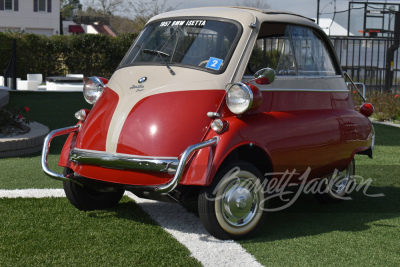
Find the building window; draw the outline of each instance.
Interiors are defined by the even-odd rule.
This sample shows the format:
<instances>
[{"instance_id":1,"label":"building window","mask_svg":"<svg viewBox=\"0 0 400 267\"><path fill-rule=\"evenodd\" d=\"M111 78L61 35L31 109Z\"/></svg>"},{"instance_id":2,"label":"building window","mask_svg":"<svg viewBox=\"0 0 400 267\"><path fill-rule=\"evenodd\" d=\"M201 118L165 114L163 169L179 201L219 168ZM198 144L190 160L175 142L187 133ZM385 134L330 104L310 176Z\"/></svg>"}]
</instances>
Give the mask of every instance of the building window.
<instances>
[{"instance_id":1,"label":"building window","mask_svg":"<svg viewBox=\"0 0 400 267\"><path fill-rule=\"evenodd\" d=\"M33 0L33 6L34 12L46 12L51 13L52 11L52 0Z\"/></svg>"},{"instance_id":2,"label":"building window","mask_svg":"<svg viewBox=\"0 0 400 267\"><path fill-rule=\"evenodd\" d=\"M46 12L46 0L39 0L38 3L38 11L41 12Z\"/></svg>"},{"instance_id":3,"label":"building window","mask_svg":"<svg viewBox=\"0 0 400 267\"><path fill-rule=\"evenodd\" d=\"M5 0L5 10L13 10L13 0Z\"/></svg>"}]
</instances>

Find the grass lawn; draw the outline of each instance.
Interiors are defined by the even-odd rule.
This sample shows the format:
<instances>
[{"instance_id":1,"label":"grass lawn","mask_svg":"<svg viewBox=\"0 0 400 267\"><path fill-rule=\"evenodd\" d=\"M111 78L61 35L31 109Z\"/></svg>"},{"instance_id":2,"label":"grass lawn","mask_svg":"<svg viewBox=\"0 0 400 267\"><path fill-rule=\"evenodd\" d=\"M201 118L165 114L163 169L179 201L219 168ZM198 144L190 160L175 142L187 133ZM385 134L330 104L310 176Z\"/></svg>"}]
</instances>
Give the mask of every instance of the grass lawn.
<instances>
[{"instance_id":1,"label":"grass lawn","mask_svg":"<svg viewBox=\"0 0 400 267\"><path fill-rule=\"evenodd\" d=\"M83 108L90 109L91 106L84 99L82 93L78 92L72 93L42 92L10 92L10 100L9 105L16 107L29 107L30 109L26 116L37 122L41 123L47 126L52 130L74 125L78 122L74 116L75 112ZM60 182L49 178L41 169L40 162L41 152L16 158L6 158L0 159L0 167L2 171L0 175L0 188L6 189L45 188L61 188L62 186ZM50 154L48 158L49 166L54 170L62 172L61 168L57 166L59 155L66 137L58 137L52 140Z\"/></svg>"},{"instance_id":2,"label":"grass lawn","mask_svg":"<svg viewBox=\"0 0 400 267\"><path fill-rule=\"evenodd\" d=\"M20 199L0 199L0 212L2 220L0 227L1 240L0 245L0 266L200 266L199 262L190 256L190 252L150 219L133 201L125 196L117 208L109 210L82 212L73 208L66 198Z\"/></svg>"},{"instance_id":3,"label":"grass lawn","mask_svg":"<svg viewBox=\"0 0 400 267\"><path fill-rule=\"evenodd\" d=\"M260 263L267 266L300 266L304 265L333 266L348 265L367 266L398 266L400 261L400 129L376 124L376 146L373 159L363 156L356 156L356 174L366 179L372 178L372 183L366 191L369 195L383 193L385 197L367 197L362 190L352 195L353 200L334 204L320 204L310 195L302 195L300 200L289 208L278 212L270 213L266 222L261 230L254 238L239 242L247 251L255 256ZM66 199L0 199L0 216L2 220L0 227L0 265L100 265L121 264L134 265L195 265L199 263L190 257L188 250L158 227L133 201L127 198L115 209L103 211L81 212L72 207ZM74 112L82 108L88 107L80 93L26 93L11 93L11 103L20 106L28 106L33 120L40 122L54 129L75 124ZM61 188L61 182L55 181L43 174L40 167L40 156L38 152L30 156L0 159L0 189L46 188ZM59 138L52 148L49 158L50 164L55 167L63 141Z\"/></svg>"},{"instance_id":4,"label":"grass lawn","mask_svg":"<svg viewBox=\"0 0 400 267\"><path fill-rule=\"evenodd\" d=\"M189 250L173 238L159 226L129 198L124 197L116 209L102 211L84 212L75 209L66 198L57 199L53 198L35 199L0 199L0 234L1 238L0 247L0 266L108 266L112 265L121 266L200 266L199 262L191 256ZM30 108L28 115L35 121L45 124L52 130L76 124L74 113L82 108L91 108L83 99L82 93L47 93L11 92L10 97L10 105ZM0 158L0 189L53 188L62 188L62 183L46 176L41 169L40 162L40 153L22 157ZM62 147L65 138L59 137L53 140L49 163L52 169L63 170L57 166L58 154Z\"/></svg>"},{"instance_id":5,"label":"grass lawn","mask_svg":"<svg viewBox=\"0 0 400 267\"><path fill-rule=\"evenodd\" d=\"M256 257L260 263L270 266L373 266L399 266L400 262L400 128L380 125L374 125L376 132L376 145L373 159L360 155L356 155L356 174L366 179L371 178L373 182L366 192L370 195L383 193L385 197L366 197L362 190L350 196L354 199L333 204L320 204L310 195L304 195L291 207L283 211L271 213L260 233L253 239L239 242L245 249Z\"/></svg>"}]
</instances>

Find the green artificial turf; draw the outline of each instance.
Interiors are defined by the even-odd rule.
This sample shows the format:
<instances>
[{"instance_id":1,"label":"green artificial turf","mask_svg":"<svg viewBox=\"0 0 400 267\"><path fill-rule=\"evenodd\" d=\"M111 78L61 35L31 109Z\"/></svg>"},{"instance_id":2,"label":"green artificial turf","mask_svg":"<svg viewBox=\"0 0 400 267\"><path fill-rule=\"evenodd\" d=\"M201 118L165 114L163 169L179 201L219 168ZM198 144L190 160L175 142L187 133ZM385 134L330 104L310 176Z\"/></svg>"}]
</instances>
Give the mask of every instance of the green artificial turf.
<instances>
[{"instance_id":1,"label":"green artificial turf","mask_svg":"<svg viewBox=\"0 0 400 267\"><path fill-rule=\"evenodd\" d=\"M34 121L41 123L47 126L52 130L74 125L78 122L74 116L75 112L83 108L90 109L91 107L84 99L82 93L78 92L70 93L46 92L32 92L10 91L10 100L8 106L19 107L27 107L31 110L23 115L30 118ZM45 175L41 169L40 163L41 157L40 152L26 156L6 158L0 158L0 188L6 189L43 188L59 188L62 186L61 182L52 179ZM57 164L62 147L66 137L61 136L53 139L48 160L49 165L53 171L62 172L62 168L58 167Z\"/></svg>"},{"instance_id":2,"label":"green artificial turf","mask_svg":"<svg viewBox=\"0 0 400 267\"><path fill-rule=\"evenodd\" d=\"M0 226L0 266L7 266L200 266L199 262L190 256L190 252L182 245L156 224L130 199L124 197L120 204L114 209L85 212L73 208L66 198L20 199L0 199L0 217L2 218Z\"/></svg>"},{"instance_id":3,"label":"green artificial turf","mask_svg":"<svg viewBox=\"0 0 400 267\"><path fill-rule=\"evenodd\" d=\"M262 264L268 266L399 266L400 259L400 128L378 125L374 125L376 132L376 146L373 159L360 155L356 155L356 174L365 179L371 178L372 182L370 186L352 194L353 200L332 204L319 204L311 194L304 194L290 207L281 211L269 213L266 222L254 237L239 243ZM66 199L0 199L1 222L0 265L64 265L112 265L169 265L175 263L180 266L192 264L188 251L154 224L133 202L124 198L123 204L112 210L89 212L81 212L72 207ZM75 93L69 94L11 93L11 103L18 103L30 107L32 118L54 129L75 124L74 112L88 106L83 102L81 94ZM47 188L60 188L62 183L49 178L40 170L40 157L38 153L30 156L0 159L0 189ZM55 167L63 141L61 140L53 146L49 159L50 165ZM384 197L371 197L366 195L384 194ZM271 203L277 205L282 204L278 199Z\"/></svg>"},{"instance_id":4,"label":"green artificial turf","mask_svg":"<svg viewBox=\"0 0 400 267\"><path fill-rule=\"evenodd\" d=\"M117 208L103 211L81 212L71 205L66 198L57 199L53 198L35 199L0 199L0 266L157 266L200 266L199 262L190 256L188 249L178 242L155 223L131 200L125 196ZM38 122L47 126L52 130L76 124L75 112L82 108L91 109L90 105L85 102L81 93L70 93L10 92L10 105L20 107L29 107L30 111L25 115ZM45 175L41 169L40 162L41 157L40 152L22 157L0 158L0 189L53 188L62 188L62 182L54 180ZM56 166L65 138L57 136L52 143L48 161L52 170L62 173L62 168Z\"/></svg>"},{"instance_id":5,"label":"green artificial turf","mask_svg":"<svg viewBox=\"0 0 400 267\"><path fill-rule=\"evenodd\" d=\"M260 263L266 266L399 266L400 262L400 128L380 125L374 125L376 132L376 146L373 159L360 155L356 155L356 175L361 176L364 180L371 178L372 184L368 187L363 187L357 192L351 194L352 200L331 204L321 204L315 200L313 196L303 194L290 208L277 212L269 213L266 221L261 230L254 238L239 242L247 251L255 256ZM278 208L283 202L275 198L272 202ZM373 197L364 195L371 195L384 194L384 197Z\"/></svg>"}]
</instances>

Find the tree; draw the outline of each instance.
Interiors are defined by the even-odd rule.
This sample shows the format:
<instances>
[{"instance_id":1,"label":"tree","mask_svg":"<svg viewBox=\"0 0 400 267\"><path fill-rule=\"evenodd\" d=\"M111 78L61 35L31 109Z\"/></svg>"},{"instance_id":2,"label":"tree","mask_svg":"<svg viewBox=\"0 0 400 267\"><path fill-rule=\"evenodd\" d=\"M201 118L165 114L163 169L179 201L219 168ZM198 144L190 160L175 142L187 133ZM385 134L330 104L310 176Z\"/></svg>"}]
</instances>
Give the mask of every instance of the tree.
<instances>
[{"instance_id":1,"label":"tree","mask_svg":"<svg viewBox=\"0 0 400 267\"><path fill-rule=\"evenodd\" d=\"M86 0L86 5L91 8L95 10L99 10L103 16L109 16L114 15L119 12L122 12L126 10L126 6L128 2L128 0Z\"/></svg>"},{"instance_id":2,"label":"tree","mask_svg":"<svg viewBox=\"0 0 400 267\"><path fill-rule=\"evenodd\" d=\"M110 14L112 15L108 15L104 16L104 14L102 10L93 8L93 7L88 6L85 10L80 10L77 14L77 18L81 17L85 17L98 18L104 17L108 18L110 23L109 25L112 29L117 35L122 34L136 32L135 28L133 24L133 20L126 17Z\"/></svg>"},{"instance_id":3,"label":"tree","mask_svg":"<svg viewBox=\"0 0 400 267\"><path fill-rule=\"evenodd\" d=\"M155 15L172 10L172 8L167 6L167 0L85 0L84 4L87 8L78 12L78 16L105 17L109 18L112 29L119 34L125 33L140 32L148 20ZM124 17L128 14L130 18ZM132 13L135 14L132 20Z\"/></svg>"},{"instance_id":4,"label":"tree","mask_svg":"<svg viewBox=\"0 0 400 267\"><path fill-rule=\"evenodd\" d=\"M75 16L77 11L82 9L82 5L80 4L80 0L61 0L60 3L60 11L62 19L71 19Z\"/></svg>"},{"instance_id":5,"label":"tree","mask_svg":"<svg viewBox=\"0 0 400 267\"><path fill-rule=\"evenodd\" d=\"M258 0L244 0L240 2L236 2L237 5L240 6L251 7L259 9L266 9L270 8L270 5L266 2L268 1Z\"/></svg>"},{"instance_id":6,"label":"tree","mask_svg":"<svg viewBox=\"0 0 400 267\"><path fill-rule=\"evenodd\" d=\"M136 14L134 20L134 27L136 31L140 31L144 26L149 19L154 16L165 12L171 11L175 8L169 7L167 5L167 1L169 0L151 0L147 1L143 0L129 0L130 7L133 9Z\"/></svg>"}]
</instances>

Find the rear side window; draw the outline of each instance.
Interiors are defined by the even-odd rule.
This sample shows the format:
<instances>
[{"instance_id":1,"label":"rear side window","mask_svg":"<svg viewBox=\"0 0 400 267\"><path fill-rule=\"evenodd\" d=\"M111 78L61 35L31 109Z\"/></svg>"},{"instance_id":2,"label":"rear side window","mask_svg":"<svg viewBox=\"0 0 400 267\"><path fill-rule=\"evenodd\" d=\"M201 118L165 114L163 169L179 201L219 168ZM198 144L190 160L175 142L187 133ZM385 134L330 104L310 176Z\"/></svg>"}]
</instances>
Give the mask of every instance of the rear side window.
<instances>
[{"instance_id":1,"label":"rear side window","mask_svg":"<svg viewBox=\"0 0 400 267\"><path fill-rule=\"evenodd\" d=\"M252 53L249 64L249 71L253 73L260 69L268 67L274 69L278 75L315 76L330 76L337 75L336 70L325 43L313 29L297 25L270 23L263 23L257 40Z\"/></svg>"}]
</instances>

